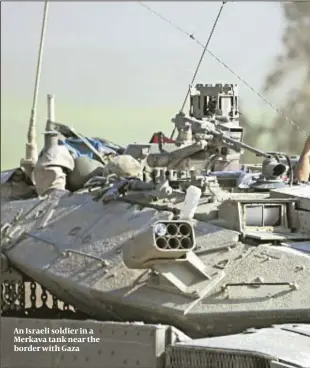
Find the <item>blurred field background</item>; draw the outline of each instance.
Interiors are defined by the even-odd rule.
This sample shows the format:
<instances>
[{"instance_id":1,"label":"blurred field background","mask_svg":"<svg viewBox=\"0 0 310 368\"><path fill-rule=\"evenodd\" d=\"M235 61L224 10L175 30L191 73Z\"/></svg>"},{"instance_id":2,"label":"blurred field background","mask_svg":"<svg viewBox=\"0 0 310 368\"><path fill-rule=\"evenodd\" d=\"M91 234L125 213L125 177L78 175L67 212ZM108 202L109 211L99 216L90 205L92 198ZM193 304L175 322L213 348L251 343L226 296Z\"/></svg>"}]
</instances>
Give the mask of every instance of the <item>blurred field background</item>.
<instances>
[{"instance_id":1,"label":"blurred field background","mask_svg":"<svg viewBox=\"0 0 310 368\"><path fill-rule=\"evenodd\" d=\"M170 135L172 128L171 118L179 110L202 50L199 46L177 29L135 2L117 3L58 2L50 4L37 115L37 136L41 144L46 118L46 93L54 93L56 101L56 120L72 126L86 135L101 136L122 144L134 141L144 141L149 139L153 132L161 130ZM310 133L310 2L291 3L265 2L230 2L225 5L224 10L210 45L210 50L258 91L265 96L287 116L298 125L299 130L259 98L226 69L207 54L196 80L200 83L214 83L219 82L238 83L240 87L242 123L246 128L246 142L264 149L284 151L294 154L299 154L306 135ZM26 135L31 106L44 2L3 2L1 8L1 170L17 166L25 151ZM148 6L187 32L193 33L200 42L205 43L221 2L147 2Z\"/></svg>"}]
</instances>

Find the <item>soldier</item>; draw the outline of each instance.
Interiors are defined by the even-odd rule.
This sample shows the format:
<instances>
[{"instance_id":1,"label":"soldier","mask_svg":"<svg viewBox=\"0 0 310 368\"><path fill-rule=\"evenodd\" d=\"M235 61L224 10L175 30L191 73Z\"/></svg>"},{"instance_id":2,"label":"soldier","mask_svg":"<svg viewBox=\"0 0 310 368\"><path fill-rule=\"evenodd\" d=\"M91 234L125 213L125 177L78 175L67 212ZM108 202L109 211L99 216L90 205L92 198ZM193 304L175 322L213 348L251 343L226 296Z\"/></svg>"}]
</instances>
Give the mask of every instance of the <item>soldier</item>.
<instances>
[{"instance_id":1,"label":"soldier","mask_svg":"<svg viewBox=\"0 0 310 368\"><path fill-rule=\"evenodd\" d=\"M310 181L310 137L309 135L305 144L298 163L295 174L297 180L299 181L306 182Z\"/></svg>"},{"instance_id":2,"label":"soldier","mask_svg":"<svg viewBox=\"0 0 310 368\"><path fill-rule=\"evenodd\" d=\"M121 155L113 158L107 164L104 169L104 175L109 175L114 174L115 176L123 178L132 177L142 178L142 167L140 163L130 155Z\"/></svg>"},{"instance_id":3,"label":"soldier","mask_svg":"<svg viewBox=\"0 0 310 368\"><path fill-rule=\"evenodd\" d=\"M74 168L74 160L66 147L58 144L58 132L54 131L45 131L45 142L43 150L33 170L32 177L38 195L41 196L53 189L65 190L67 173L71 172Z\"/></svg>"}]
</instances>

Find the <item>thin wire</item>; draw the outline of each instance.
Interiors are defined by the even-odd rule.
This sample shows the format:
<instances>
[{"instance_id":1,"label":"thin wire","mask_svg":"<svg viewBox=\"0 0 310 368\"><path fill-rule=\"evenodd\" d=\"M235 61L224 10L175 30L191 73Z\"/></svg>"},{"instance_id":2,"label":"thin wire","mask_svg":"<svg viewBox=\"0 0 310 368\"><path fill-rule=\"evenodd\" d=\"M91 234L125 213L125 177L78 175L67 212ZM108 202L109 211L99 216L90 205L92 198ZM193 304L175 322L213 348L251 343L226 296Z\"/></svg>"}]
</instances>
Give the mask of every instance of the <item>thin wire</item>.
<instances>
[{"instance_id":1,"label":"thin wire","mask_svg":"<svg viewBox=\"0 0 310 368\"><path fill-rule=\"evenodd\" d=\"M204 57L209 44L211 40L215 30L217 24L221 14L224 6L226 2L224 0L219 10L216 18L214 22L210 33L206 44L203 48L203 51L196 68L191 82L188 89L181 107L180 112L183 112L185 106L188 98L190 94L190 91L196 78L198 72ZM170 136L170 140L171 138L172 140L176 130L176 126L175 126Z\"/></svg>"},{"instance_id":2,"label":"thin wire","mask_svg":"<svg viewBox=\"0 0 310 368\"><path fill-rule=\"evenodd\" d=\"M265 97L257 91L247 82L240 76L235 72L225 63L211 51L208 48L206 51L225 68L254 93L273 109L290 123L302 134L306 137L309 135L302 129L292 120L289 118L280 110L275 106ZM204 48L205 46L197 39L196 39L194 35L190 33L173 23L162 15L155 11L153 9L141 2L137 3L142 6L152 13L160 18L184 34L189 37L201 47Z\"/></svg>"},{"instance_id":3,"label":"thin wire","mask_svg":"<svg viewBox=\"0 0 310 368\"><path fill-rule=\"evenodd\" d=\"M43 17L42 24L40 42L36 70L35 85L33 95L32 107L30 117L27 136L26 153L26 160L36 159L37 155L36 138L36 112L38 97L40 80L42 67L43 55L45 37L47 25L47 21L49 1L45 1L43 13Z\"/></svg>"},{"instance_id":4,"label":"thin wire","mask_svg":"<svg viewBox=\"0 0 310 368\"><path fill-rule=\"evenodd\" d=\"M137 3L145 8L169 24L176 29L188 35L188 36L192 36L180 27L177 25L173 23L162 15L157 12L142 2L138 1Z\"/></svg>"},{"instance_id":5,"label":"thin wire","mask_svg":"<svg viewBox=\"0 0 310 368\"><path fill-rule=\"evenodd\" d=\"M200 67L205 54L213 35L217 24L221 14L224 6L226 2L224 0L219 10L216 18L214 22L210 33L206 44L203 48L203 51L197 66L196 68L191 82L190 85L192 87ZM188 89L183 103L181 108L180 112L183 112L187 99L190 93L190 89Z\"/></svg>"}]
</instances>

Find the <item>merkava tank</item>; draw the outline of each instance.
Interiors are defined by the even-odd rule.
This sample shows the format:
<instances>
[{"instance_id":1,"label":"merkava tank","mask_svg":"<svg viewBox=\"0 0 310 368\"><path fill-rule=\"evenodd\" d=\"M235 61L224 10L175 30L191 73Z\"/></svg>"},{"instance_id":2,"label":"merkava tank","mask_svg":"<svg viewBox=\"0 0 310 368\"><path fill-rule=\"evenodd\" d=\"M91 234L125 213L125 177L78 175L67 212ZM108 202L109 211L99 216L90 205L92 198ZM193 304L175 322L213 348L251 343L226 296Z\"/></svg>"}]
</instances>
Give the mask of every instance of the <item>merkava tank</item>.
<instances>
[{"instance_id":1,"label":"merkava tank","mask_svg":"<svg viewBox=\"0 0 310 368\"><path fill-rule=\"evenodd\" d=\"M310 367L310 186L295 181L294 170L298 158L278 153L267 153L243 143L243 129L239 123L237 86L229 84L205 85L198 84L191 92L189 115L180 113L172 120L178 133L174 143L166 143L160 138L157 143L131 144L110 159L109 153L96 155L91 141L84 143L94 155L76 169L81 158L76 156L71 171L63 165L39 166L39 175L24 183L24 192L2 203L1 267L2 279L2 333L8 337L2 345L2 367L73 367L168 367L172 368L225 367L233 368L262 367ZM69 336L75 336L79 328L93 330L101 342L88 345L78 340L73 348L66 344L48 353L30 349L31 336L14 352L12 345L17 327L24 330L30 326L47 337L52 327ZM49 121L43 154L60 145L60 134L65 135L66 126ZM262 158L262 165L240 165L240 158L245 149ZM45 171L56 167L53 180L40 183ZM65 178L67 191L62 183L59 189L54 178ZM20 200L30 187L38 193ZM68 190L71 182L75 189Z\"/></svg>"}]
</instances>

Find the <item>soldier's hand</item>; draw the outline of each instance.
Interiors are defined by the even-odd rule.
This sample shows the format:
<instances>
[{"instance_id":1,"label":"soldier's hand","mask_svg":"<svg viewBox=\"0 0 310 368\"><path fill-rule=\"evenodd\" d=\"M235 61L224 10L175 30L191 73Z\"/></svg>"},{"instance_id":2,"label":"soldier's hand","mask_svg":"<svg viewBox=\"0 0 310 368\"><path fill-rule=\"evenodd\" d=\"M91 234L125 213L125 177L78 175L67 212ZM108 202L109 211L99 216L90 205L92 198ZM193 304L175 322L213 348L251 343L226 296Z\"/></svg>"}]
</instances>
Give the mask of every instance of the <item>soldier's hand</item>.
<instances>
[{"instance_id":1,"label":"soldier's hand","mask_svg":"<svg viewBox=\"0 0 310 368\"><path fill-rule=\"evenodd\" d=\"M310 155L310 135L309 135L305 143L304 147L303 154Z\"/></svg>"}]
</instances>

